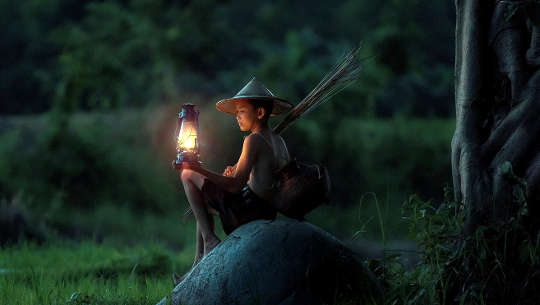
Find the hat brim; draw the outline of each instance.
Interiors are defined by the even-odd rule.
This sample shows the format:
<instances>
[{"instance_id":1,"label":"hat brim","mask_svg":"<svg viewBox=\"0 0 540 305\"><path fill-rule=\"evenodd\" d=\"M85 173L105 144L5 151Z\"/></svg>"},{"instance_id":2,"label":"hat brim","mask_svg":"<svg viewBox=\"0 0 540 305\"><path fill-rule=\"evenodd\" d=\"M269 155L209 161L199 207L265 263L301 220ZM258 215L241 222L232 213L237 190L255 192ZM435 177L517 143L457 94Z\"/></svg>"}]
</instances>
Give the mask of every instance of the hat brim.
<instances>
[{"instance_id":1,"label":"hat brim","mask_svg":"<svg viewBox=\"0 0 540 305\"><path fill-rule=\"evenodd\" d=\"M235 105L237 101L254 99L255 100L264 100L273 102L273 108L272 112L270 116L273 116L285 113L292 109L293 105L289 102L285 100L279 98L266 96L259 96L261 97L253 96L248 97L235 97L221 100L216 103L216 107L218 111L225 113L232 114L236 114L236 105Z\"/></svg>"}]
</instances>

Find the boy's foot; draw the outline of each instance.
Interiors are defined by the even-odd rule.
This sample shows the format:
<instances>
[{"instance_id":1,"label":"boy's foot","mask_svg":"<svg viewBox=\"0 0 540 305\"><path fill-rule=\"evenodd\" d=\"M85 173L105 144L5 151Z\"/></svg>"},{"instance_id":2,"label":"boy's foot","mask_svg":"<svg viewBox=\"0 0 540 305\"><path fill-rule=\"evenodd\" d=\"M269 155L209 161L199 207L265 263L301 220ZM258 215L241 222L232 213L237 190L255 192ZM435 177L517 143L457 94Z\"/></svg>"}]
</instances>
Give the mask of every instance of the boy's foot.
<instances>
[{"instance_id":1,"label":"boy's foot","mask_svg":"<svg viewBox=\"0 0 540 305\"><path fill-rule=\"evenodd\" d=\"M194 267L199 263L203 256L203 253L201 253L197 255L192 265L192 269Z\"/></svg>"},{"instance_id":2,"label":"boy's foot","mask_svg":"<svg viewBox=\"0 0 540 305\"><path fill-rule=\"evenodd\" d=\"M187 273L181 276L176 273L173 272L172 276L173 288L177 286L177 285L183 281L187 274Z\"/></svg>"},{"instance_id":3,"label":"boy's foot","mask_svg":"<svg viewBox=\"0 0 540 305\"><path fill-rule=\"evenodd\" d=\"M215 237L216 238L212 240L206 243L205 242L204 249L204 255L206 255L212 251L221 241L219 238Z\"/></svg>"},{"instance_id":4,"label":"boy's foot","mask_svg":"<svg viewBox=\"0 0 540 305\"><path fill-rule=\"evenodd\" d=\"M172 276L173 286L176 287L179 283L183 281L183 280L191 270L192 269L199 263L203 256L203 253L199 253L196 257L190 270L185 273L185 274L181 276L176 273L173 273Z\"/></svg>"},{"instance_id":5,"label":"boy's foot","mask_svg":"<svg viewBox=\"0 0 540 305\"><path fill-rule=\"evenodd\" d=\"M220 239L216 237L216 238L209 242L207 242L204 246L204 253L202 254L197 255L194 262L192 266L192 268L196 266L199 263L203 256L204 256L213 250L221 241ZM184 280L187 275L191 270L191 269L183 275L181 276L176 273L172 274L173 287L175 287Z\"/></svg>"}]
</instances>

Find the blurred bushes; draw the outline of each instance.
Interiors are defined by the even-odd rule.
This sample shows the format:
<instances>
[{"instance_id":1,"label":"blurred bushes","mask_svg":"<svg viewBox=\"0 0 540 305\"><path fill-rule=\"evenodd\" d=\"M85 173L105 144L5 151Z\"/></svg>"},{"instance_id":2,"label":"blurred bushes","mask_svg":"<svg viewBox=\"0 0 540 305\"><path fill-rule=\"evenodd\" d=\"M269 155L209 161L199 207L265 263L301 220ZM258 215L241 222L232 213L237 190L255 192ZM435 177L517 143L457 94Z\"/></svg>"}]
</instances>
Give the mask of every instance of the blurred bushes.
<instances>
[{"instance_id":1,"label":"blurred bushes","mask_svg":"<svg viewBox=\"0 0 540 305\"><path fill-rule=\"evenodd\" d=\"M214 101L232 96L255 74L278 96L297 103L312 89L334 63L349 47L363 41L364 70L358 81L333 98L331 102L310 114L284 135L291 152L306 161L318 161L328 166L333 177L335 201L346 203L354 202L366 191L394 194L417 192L424 196L436 196L449 175L450 122L431 125L395 120L376 121L375 117L451 117L453 113L452 92L453 32L454 9L451 3L416 0L377 2L345 0L330 4L320 1L275 1L271 3L252 1L221 2L213 0L180 2L139 0L77 1L57 0L16 2L0 0L0 20L10 20L0 27L3 42L0 100L0 113L33 113L50 111L49 119L31 118L24 128L1 133L0 192L7 199L20 192L39 206L60 207L64 205L91 208L99 201L165 211L181 198L173 172L165 170L174 152L170 141L176 109L149 113L145 108L184 103L192 99L205 110L201 119L202 137L202 156L207 166L221 173L223 166L236 162L243 139L235 134L237 123L215 113ZM409 132L427 135L421 138L410 137ZM92 113L69 116L82 110ZM107 116L98 111L113 111Z\"/></svg>"},{"instance_id":2,"label":"blurred bushes","mask_svg":"<svg viewBox=\"0 0 540 305\"><path fill-rule=\"evenodd\" d=\"M320 162L329 168L332 181L332 194L335 202L345 204L356 203L363 193L375 192L381 200L388 200L392 202L401 202L407 198L407 194L416 193L425 198L439 198L444 185L451 182L450 142L455 124L453 120L445 120L405 119L401 118L380 120L368 119L343 118L334 125L322 126L315 121L307 119L300 120L292 131L286 131L285 137L291 153L301 159Z\"/></svg>"},{"instance_id":3,"label":"blurred bushes","mask_svg":"<svg viewBox=\"0 0 540 305\"><path fill-rule=\"evenodd\" d=\"M453 116L452 81L454 10L452 3L418 0L376 2L345 0L329 3L322 1L275 1L271 3L255 1L187 1L175 2L160 0L96 1L38 0L18 1L0 0L0 32L3 37L0 78L0 113L35 113L48 111L55 104L66 110L138 107L150 104L167 104L189 92L209 97L234 95L254 74L263 81L275 94L297 102L309 92L344 51L360 41L364 41L365 68L357 86L352 87L336 98L342 107L336 109L336 115L365 115L390 117L396 114L419 116Z\"/></svg>"},{"instance_id":4,"label":"blurred bushes","mask_svg":"<svg viewBox=\"0 0 540 305\"><path fill-rule=\"evenodd\" d=\"M44 241L44 235L43 228L34 224L30 218L28 213L20 203L20 199L17 195L11 202L7 202L4 198L0 202L0 248L6 245L14 244L23 240L32 240L40 243Z\"/></svg>"},{"instance_id":5,"label":"blurred bushes","mask_svg":"<svg viewBox=\"0 0 540 305\"><path fill-rule=\"evenodd\" d=\"M64 117L51 112L45 120L17 118L11 119L10 127L0 134L0 194L8 200L19 193L31 204L51 212L71 207L92 209L103 203L161 212L179 208L180 203L187 204L176 171L170 170L170 160L174 157L173 136L176 115L179 108L175 106L155 109L73 115ZM449 147L454 120L394 119L387 120L344 118L338 122L326 121L321 117L314 119L306 116L283 134L292 155L309 162L319 162L329 168L333 186L333 202L344 204L356 203L365 192L376 192L381 199L400 203L406 194L416 192L424 198L437 197L444 184L451 182ZM206 166L220 173L225 166L236 162L241 150L242 136L233 117L221 114L211 107L201 108L201 156ZM190 102L199 102L195 97Z\"/></svg>"},{"instance_id":6,"label":"blurred bushes","mask_svg":"<svg viewBox=\"0 0 540 305\"><path fill-rule=\"evenodd\" d=\"M127 205L136 209L147 209L163 212L179 203L180 196L173 172L170 168L170 162L159 158L148 145L150 137L144 127L145 119L140 112L124 112L120 115L117 113L88 115L82 114L65 117L52 113L40 128L26 124L2 134L2 142L0 154L0 184L2 197L9 198L19 193L33 206L42 210L78 208L95 208L98 204L109 202L122 206Z\"/></svg>"}]
</instances>

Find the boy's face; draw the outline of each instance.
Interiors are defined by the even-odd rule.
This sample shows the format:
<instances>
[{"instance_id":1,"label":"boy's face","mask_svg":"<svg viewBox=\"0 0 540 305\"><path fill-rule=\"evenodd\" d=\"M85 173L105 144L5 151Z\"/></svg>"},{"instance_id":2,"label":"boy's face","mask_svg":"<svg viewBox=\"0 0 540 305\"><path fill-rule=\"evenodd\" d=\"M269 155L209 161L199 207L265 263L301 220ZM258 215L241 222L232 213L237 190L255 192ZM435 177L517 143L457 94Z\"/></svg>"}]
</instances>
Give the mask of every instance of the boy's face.
<instances>
[{"instance_id":1,"label":"boy's face","mask_svg":"<svg viewBox=\"0 0 540 305\"><path fill-rule=\"evenodd\" d=\"M252 128L259 118L258 112L251 103L245 100L241 100L235 102L236 110L236 117L239 127L241 131L248 131Z\"/></svg>"}]
</instances>

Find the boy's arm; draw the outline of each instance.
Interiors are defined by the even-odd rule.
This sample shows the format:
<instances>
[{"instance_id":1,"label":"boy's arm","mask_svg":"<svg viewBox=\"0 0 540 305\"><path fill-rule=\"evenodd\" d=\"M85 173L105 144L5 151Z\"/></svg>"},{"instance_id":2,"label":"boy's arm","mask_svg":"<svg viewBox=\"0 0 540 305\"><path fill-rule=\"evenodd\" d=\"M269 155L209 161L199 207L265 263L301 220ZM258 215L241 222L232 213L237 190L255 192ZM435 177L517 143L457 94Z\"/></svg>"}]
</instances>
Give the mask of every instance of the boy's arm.
<instances>
[{"instance_id":1,"label":"boy's arm","mask_svg":"<svg viewBox=\"0 0 540 305\"><path fill-rule=\"evenodd\" d=\"M235 174L237 164L236 164L232 166L227 166L222 175L225 176L230 177L234 176L234 172Z\"/></svg>"},{"instance_id":2,"label":"boy's arm","mask_svg":"<svg viewBox=\"0 0 540 305\"><path fill-rule=\"evenodd\" d=\"M229 177L221 175L198 166L194 166L188 163L183 164L183 168L189 168L203 175L220 187L228 192L235 193L239 191L246 185L258 151L259 144L256 139L256 137L250 135L246 137L244 141L241 155L238 161L235 165L236 169L233 176Z\"/></svg>"}]
</instances>

